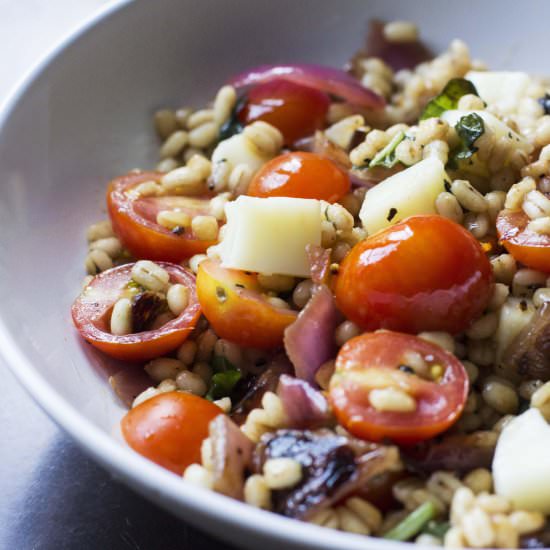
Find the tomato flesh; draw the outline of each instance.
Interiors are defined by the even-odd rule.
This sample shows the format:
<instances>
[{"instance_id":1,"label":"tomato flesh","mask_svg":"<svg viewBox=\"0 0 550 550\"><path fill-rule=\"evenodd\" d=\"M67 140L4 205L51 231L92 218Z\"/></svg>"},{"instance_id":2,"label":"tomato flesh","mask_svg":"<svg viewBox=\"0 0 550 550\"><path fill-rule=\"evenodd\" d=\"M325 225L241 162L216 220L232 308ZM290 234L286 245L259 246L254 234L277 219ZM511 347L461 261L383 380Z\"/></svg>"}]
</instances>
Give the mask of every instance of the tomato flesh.
<instances>
[{"instance_id":1,"label":"tomato flesh","mask_svg":"<svg viewBox=\"0 0 550 550\"><path fill-rule=\"evenodd\" d=\"M222 413L221 409L209 401L191 394L180 392L167 392L148 399L132 409L125 415L121 422L122 433L126 441L132 449L159 465L179 475L191 464L201 462L201 444L208 435L209 423L217 416Z\"/></svg>"},{"instance_id":2,"label":"tomato flesh","mask_svg":"<svg viewBox=\"0 0 550 550\"><path fill-rule=\"evenodd\" d=\"M382 328L413 333L435 330L456 333L466 329L485 309L492 293L493 277L490 263L480 244L461 226L442 217L431 216L415 216L377 233L355 245L341 264L334 287L337 304L343 313L366 330Z\"/></svg>"},{"instance_id":3,"label":"tomato flesh","mask_svg":"<svg viewBox=\"0 0 550 550\"><path fill-rule=\"evenodd\" d=\"M182 284L189 289L189 305L179 316L158 329L119 336L110 333L110 317L114 304L121 296L131 279L131 271L134 264L128 264L105 271L95 277L74 302L72 308L73 322L83 338L99 350L115 358L132 361L144 361L161 356L179 347L186 339L195 326L201 313L196 290L195 277L189 270L177 265L158 262L170 275L170 282Z\"/></svg>"},{"instance_id":4,"label":"tomato flesh","mask_svg":"<svg viewBox=\"0 0 550 550\"><path fill-rule=\"evenodd\" d=\"M550 235L543 234L535 232L527 228L527 226L530 220L523 210L502 210L497 218L496 225L500 242L516 260L531 268L545 272L550 273Z\"/></svg>"},{"instance_id":5,"label":"tomato flesh","mask_svg":"<svg viewBox=\"0 0 550 550\"><path fill-rule=\"evenodd\" d=\"M455 357L438 346L411 335L387 331L362 334L350 340L341 348L337 357L335 373L331 379L329 398L337 418L346 429L356 436L366 440L379 441L388 438L399 443L407 444L431 438L449 428L460 416L468 395L469 386L467 373L462 365ZM416 410L409 412L379 411L369 401L370 390L388 388L400 388L416 400ZM420 355L426 363L428 371L432 367L437 367L442 374L435 379L424 378L413 373L401 370L400 366L406 365L411 354Z\"/></svg>"},{"instance_id":6,"label":"tomato flesh","mask_svg":"<svg viewBox=\"0 0 550 550\"><path fill-rule=\"evenodd\" d=\"M267 349L282 345L285 328L296 320L297 314L294 310L275 307L263 296L255 275L232 269L222 268L218 261L206 260L200 264L197 279L197 292L204 316L208 319L217 335L245 347L262 348Z\"/></svg>"},{"instance_id":7,"label":"tomato flesh","mask_svg":"<svg viewBox=\"0 0 550 550\"><path fill-rule=\"evenodd\" d=\"M131 173L115 179L110 183L107 194L107 207L114 231L124 245L135 258L175 262L179 262L204 251L216 242L198 240L192 233L190 228L186 228L182 233L177 233L156 223L156 215L163 210L180 210L189 214L191 218L197 215L209 215L209 197L159 196L140 197L132 190L138 185L147 181L159 182L163 174L158 172Z\"/></svg>"},{"instance_id":8,"label":"tomato flesh","mask_svg":"<svg viewBox=\"0 0 550 550\"><path fill-rule=\"evenodd\" d=\"M284 137L285 145L291 145L298 140L311 135L318 129L324 126L325 117L330 104L328 96L321 91L285 80L274 80L256 86L250 89L246 102L238 114L240 122L246 125L257 120L261 120L271 124L280 130Z\"/></svg>"},{"instance_id":9,"label":"tomato flesh","mask_svg":"<svg viewBox=\"0 0 550 550\"><path fill-rule=\"evenodd\" d=\"M318 199L333 203L339 200L349 192L350 184L349 175L328 159L312 153L304 152L293 152L278 156L263 166L253 179L248 190L248 195L260 197L273 197L277 196Z\"/></svg>"}]
</instances>

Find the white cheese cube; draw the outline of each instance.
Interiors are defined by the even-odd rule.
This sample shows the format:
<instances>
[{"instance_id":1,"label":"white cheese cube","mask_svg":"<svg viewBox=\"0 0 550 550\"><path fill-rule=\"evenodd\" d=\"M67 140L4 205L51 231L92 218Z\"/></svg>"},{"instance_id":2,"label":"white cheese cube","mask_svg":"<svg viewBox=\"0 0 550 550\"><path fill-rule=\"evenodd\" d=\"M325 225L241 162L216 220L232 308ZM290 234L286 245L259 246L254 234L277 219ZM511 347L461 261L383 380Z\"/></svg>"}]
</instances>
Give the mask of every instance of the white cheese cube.
<instances>
[{"instance_id":1,"label":"white cheese cube","mask_svg":"<svg viewBox=\"0 0 550 550\"><path fill-rule=\"evenodd\" d=\"M505 136L513 142L513 147L522 150L528 154L532 151L532 147L527 140L512 130L508 125L492 114L487 111L482 111L449 110L442 113L440 118L447 122L453 128L462 117L474 113L478 115L483 121L485 126L491 129L497 139Z\"/></svg>"},{"instance_id":2,"label":"white cheese cube","mask_svg":"<svg viewBox=\"0 0 550 550\"><path fill-rule=\"evenodd\" d=\"M496 107L501 114L509 114L516 111L520 101L525 95L530 82L529 76L523 72L497 71L471 71L466 74L465 78L473 83L477 90L480 97L490 106Z\"/></svg>"},{"instance_id":3,"label":"white cheese cube","mask_svg":"<svg viewBox=\"0 0 550 550\"><path fill-rule=\"evenodd\" d=\"M250 168L252 172L256 172L260 167L273 157L267 154L259 149L248 137L243 134L237 134L229 138L220 142L215 149L212 154L211 160L214 165L221 162L228 162L231 169L240 164L245 164Z\"/></svg>"},{"instance_id":4,"label":"white cheese cube","mask_svg":"<svg viewBox=\"0 0 550 550\"><path fill-rule=\"evenodd\" d=\"M493 461L492 469L496 494L501 495L511 500L517 508L533 511L538 511L546 514L550 513L550 427L538 409L531 408L507 424L499 437Z\"/></svg>"},{"instance_id":5,"label":"white cheese cube","mask_svg":"<svg viewBox=\"0 0 550 550\"><path fill-rule=\"evenodd\" d=\"M310 268L306 250L308 244L320 246L321 240L321 206L318 200L281 197L263 198L240 196L237 200L226 204L227 223L224 237L218 248L223 267L231 268L268 274L281 274L302 277L310 277Z\"/></svg>"},{"instance_id":6,"label":"white cheese cube","mask_svg":"<svg viewBox=\"0 0 550 550\"><path fill-rule=\"evenodd\" d=\"M433 157L429 157L382 181L366 193L359 216L364 227L370 235L381 229L394 224L412 215L436 213L435 202L438 195L445 190L445 181L451 182L445 171L443 163L438 159Z\"/></svg>"}]
</instances>

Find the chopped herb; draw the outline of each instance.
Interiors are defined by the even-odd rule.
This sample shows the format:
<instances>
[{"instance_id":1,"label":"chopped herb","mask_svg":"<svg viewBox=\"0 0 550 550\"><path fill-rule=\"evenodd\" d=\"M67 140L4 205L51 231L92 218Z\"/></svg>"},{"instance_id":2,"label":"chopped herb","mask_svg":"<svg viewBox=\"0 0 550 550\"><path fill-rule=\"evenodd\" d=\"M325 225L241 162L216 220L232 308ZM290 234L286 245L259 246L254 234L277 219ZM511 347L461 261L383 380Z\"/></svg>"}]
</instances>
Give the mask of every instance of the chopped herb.
<instances>
[{"instance_id":1,"label":"chopped herb","mask_svg":"<svg viewBox=\"0 0 550 550\"><path fill-rule=\"evenodd\" d=\"M228 120L224 122L220 129L219 136L219 141L221 141L229 138L236 134L243 132L244 127L241 123L238 117L240 112L244 107L247 101L247 96L243 94L237 101L235 107L234 107Z\"/></svg>"},{"instance_id":2,"label":"chopped herb","mask_svg":"<svg viewBox=\"0 0 550 550\"><path fill-rule=\"evenodd\" d=\"M415 374L415 373L414 369L410 366L405 364L400 364L398 367L399 370L408 374Z\"/></svg>"},{"instance_id":3,"label":"chopped herb","mask_svg":"<svg viewBox=\"0 0 550 550\"><path fill-rule=\"evenodd\" d=\"M541 105L543 109L545 114L550 114L550 94L546 93L544 93L546 94L542 97L538 99L539 104Z\"/></svg>"},{"instance_id":4,"label":"chopped herb","mask_svg":"<svg viewBox=\"0 0 550 550\"><path fill-rule=\"evenodd\" d=\"M224 356L220 355L214 355L211 362L212 369L217 373L220 372L224 372L232 370L237 370L235 366Z\"/></svg>"},{"instance_id":5,"label":"chopped herb","mask_svg":"<svg viewBox=\"0 0 550 550\"><path fill-rule=\"evenodd\" d=\"M429 521L433 519L436 514L436 509L434 505L431 501L428 501L418 507L393 528L384 535L382 538L400 541L407 541L422 530L422 529Z\"/></svg>"},{"instance_id":6,"label":"chopped herb","mask_svg":"<svg viewBox=\"0 0 550 550\"><path fill-rule=\"evenodd\" d=\"M181 226L177 226L173 228L171 232L174 234L179 235L185 233L185 227Z\"/></svg>"},{"instance_id":7,"label":"chopped herb","mask_svg":"<svg viewBox=\"0 0 550 550\"><path fill-rule=\"evenodd\" d=\"M388 145L378 152L370 162L367 167L371 168L377 166L382 166L388 168L392 168L399 162L396 158L395 154L395 150L399 143L405 139L405 133L402 131L395 135Z\"/></svg>"},{"instance_id":8,"label":"chopped herb","mask_svg":"<svg viewBox=\"0 0 550 550\"><path fill-rule=\"evenodd\" d=\"M242 373L237 370L227 370L229 371L216 373L212 377L210 387L208 392L206 398L210 400L215 400L230 395L238 381L242 378Z\"/></svg>"},{"instance_id":9,"label":"chopped herb","mask_svg":"<svg viewBox=\"0 0 550 550\"><path fill-rule=\"evenodd\" d=\"M449 165L452 168L456 167L458 161L469 160L478 149L474 144L483 134L485 130L483 119L477 113L471 113L460 118L454 127L460 140L460 144L451 151Z\"/></svg>"},{"instance_id":10,"label":"chopped herb","mask_svg":"<svg viewBox=\"0 0 550 550\"><path fill-rule=\"evenodd\" d=\"M392 207L393 208L390 208L387 218L387 222L391 222L398 212L396 208Z\"/></svg>"},{"instance_id":11,"label":"chopped herb","mask_svg":"<svg viewBox=\"0 0 550 550\"><path fill-rule=\"evenodd\" d=\"M439 117L442 113L448 110L456 109L458 106L459 99L465 95L471 94L478 95L476 88L470 81L460 78L456 78L449 81L441 93L430 101L425 108L420 118L422 120L435 117Z\"/></svg>"},{"instance_id":12,"label":"chopped herb","mask_svg":"<svg viewBox=\"0 0 550 550\"><path fill-rule=\"evenodd\" d=\"M227 296L224 288L222 287L216 287L216 295L218 299L219 302L223 303L227 300Z\"/></svg>"},{"instance_id":13,"label":"chopped herb","mask_svg":"<svg viewBox=\"0 0 550 550\"><path fill-rule=\"evenodd\" d=\"M440 522L432 520L427 523L422 531L423 533L427 533L440 539L443 539L446 533L450 528L450 523L445 521Z\"/></svg>"}]
</instances>

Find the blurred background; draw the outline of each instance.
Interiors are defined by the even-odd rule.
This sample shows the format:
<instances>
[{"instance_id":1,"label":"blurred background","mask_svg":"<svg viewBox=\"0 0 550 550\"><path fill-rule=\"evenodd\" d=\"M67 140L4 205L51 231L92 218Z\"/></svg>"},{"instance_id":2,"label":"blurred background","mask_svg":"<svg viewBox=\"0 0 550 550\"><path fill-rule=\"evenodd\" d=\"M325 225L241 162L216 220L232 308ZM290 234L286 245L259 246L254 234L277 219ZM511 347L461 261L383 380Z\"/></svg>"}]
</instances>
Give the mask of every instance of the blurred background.
<instances>
[{"instance_id":1,"label":"blurred background","mask_svg":"<svg viewBox=\"0 0 550 550\"><path fill-rule=\"evenodd\" d=\"M0 363L1 396L0 401L0 549L13 550L96 550L133 550L185 550L230 549L196 531L128 490L84 455L31 400L4 365ZM0 0L0 105L5 101L10 92L25 74L60 41L85 20L111 3L105 0Z\"/></svg>"}]
</instances>

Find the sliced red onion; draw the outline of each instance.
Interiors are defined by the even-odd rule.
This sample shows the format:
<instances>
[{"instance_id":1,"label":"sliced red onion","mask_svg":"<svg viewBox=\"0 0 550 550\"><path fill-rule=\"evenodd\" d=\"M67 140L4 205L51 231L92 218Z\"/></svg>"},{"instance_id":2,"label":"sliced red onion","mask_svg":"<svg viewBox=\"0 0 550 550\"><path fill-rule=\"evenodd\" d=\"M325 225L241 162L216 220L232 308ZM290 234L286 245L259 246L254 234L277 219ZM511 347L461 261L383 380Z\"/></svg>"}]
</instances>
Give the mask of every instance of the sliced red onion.
<instances>
[{"instance_id":1,"label":"sliced red onion","mask_svg":"<svg viewBox=\"0 0 550 550\"><path fill-rule=\"evenodd\" d=\"M225 415L219 415L209 424L209 433L212 450L212 457L214 481L214 489L218 492L242 501L245 472L251 465L252 455L254 445L232 421Z\"/></svg>"},{"instance_id":2,"label":"sliced red onion","mask_svg":"<svg viewBox=\"0 0 550 550\"><path fill-rule=\"evenodd\" d=\"M286 352L294 367L297 378L305 380L314 386L318 387L315 381L315 375L321 365L335 356L336 350L334 339L334 330L342 317L336 307L334 297L326 285L318 286L311 299L298 316L295 322L287 327L284 334L284 344Z\"/></svg>"},{"instance_id":3,"label":"sliced red onion","mask_svg":"<svg viewBox=\"0 0 550 550\"><path fill-rule=\"evenodd\" d=\"M324 284L327 282L330 270L330 260L331 250L319 246L307 244L306 247L306 251L310 265L311 278L314 283L319 285Z\"/></svg>"},{"instance_id":4,"label":"sliced red onion","mask_svg":"<svg viewBox=\"0 0 550 550\"><path fill-rule=\"evenodd\" d=\"M328 404L326 399L321 392L316 390L306 381L286 375L282 375L277 389L277 393L281 400L288 420L288 427L296 429L314 429L326 426L330 423L331 417Z\"/></svg>"},{"instance_id":5,"label":"sliced red onion","mask_svg":"<svg viewBox=\"0 0 550 550\"><path fill-rule=\"evenodd\" d=\"M230 84L238 88L270 81L276 79L283 79L314 88L341 98L357 106L373 109L382 108L385 104L384 98L362 85L359 81L342 70L329 67L307 64L289 64L287 65L263 65L240 74L230 80Z\"/></svg>"}]
</instances>

